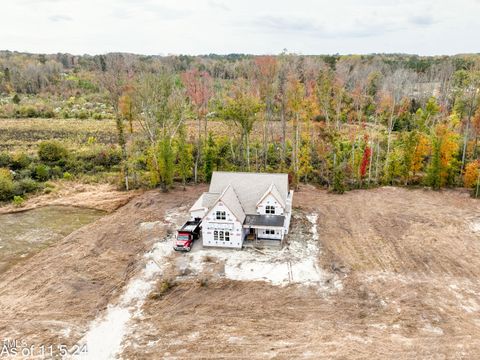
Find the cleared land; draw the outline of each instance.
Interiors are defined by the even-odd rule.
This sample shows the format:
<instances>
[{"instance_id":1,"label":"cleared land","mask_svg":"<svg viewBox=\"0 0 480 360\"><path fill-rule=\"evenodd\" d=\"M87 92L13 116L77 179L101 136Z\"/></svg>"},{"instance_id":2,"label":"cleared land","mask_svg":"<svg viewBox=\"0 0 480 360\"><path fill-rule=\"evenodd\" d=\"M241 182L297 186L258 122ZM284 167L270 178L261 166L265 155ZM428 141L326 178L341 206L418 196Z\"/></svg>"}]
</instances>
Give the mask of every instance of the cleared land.
<instances>
[{"instance_id":1,"label":"cleared land","mask_svg":"<svg viewBox=\"0 0 480 360\"><path fill-rule=\"evenodd\" d=\"M389 358L402 359L425 358L479 358L480 351L480 203L461 191L436 192L385 187L366 191L354 191L340 196L310 187L303 187L295 193L294 204L296 212L287 246L277 257L272 250L242 251L217 250L209 255L198 247L188 254L170 253L170 238L175 228L186 216L188 207L205 187L199 186L164 194L154 191L139 195L117 211L77 231L59 243L0 275L0 330L4 336L27 339L29 343L75 343L83 341L109 315L106 306L128 308L130 299L132 313L123 326L117 353L124 358L155 359L162 357L185 358L233 357L238 358ZM280 266L282 262L300 263L299 254L316 261L319 278L299 278L291 282L274 281L268 276L258 281L233 281L242 269L229 259L238 257L251 266L266 259ZM153 259L159 265L152 274L152 288L139 286L138 280L146 279ZM165 287L167 279L176 285ZM312 250L301 253L302 247Z\"/></svg>"}]
</instances>

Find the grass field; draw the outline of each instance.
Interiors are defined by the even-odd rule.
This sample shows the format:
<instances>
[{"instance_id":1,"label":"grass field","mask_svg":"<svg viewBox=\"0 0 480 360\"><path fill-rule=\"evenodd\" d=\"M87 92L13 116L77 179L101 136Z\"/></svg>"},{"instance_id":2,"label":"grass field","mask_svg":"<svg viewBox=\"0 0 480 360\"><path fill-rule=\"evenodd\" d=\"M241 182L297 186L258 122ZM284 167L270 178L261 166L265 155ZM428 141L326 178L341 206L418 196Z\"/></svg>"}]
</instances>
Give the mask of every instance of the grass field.
<instances>
[{"instance_id":1,"label":"grass field","mask_svg":"<svg viewBox=\"0 0 480 360\"><path fill-rule=\"evenodd\" d=\"M116 142L116 132L114 120L96 120L90 119L86 120L70 119L0 119L0 151L4 150L11 151L21 150L29 152L34 152L39 141L55 139L60 140L68 145L75 146L89 143L89 139L98 143L109 144Z\"/></svg>"}]
</instances>

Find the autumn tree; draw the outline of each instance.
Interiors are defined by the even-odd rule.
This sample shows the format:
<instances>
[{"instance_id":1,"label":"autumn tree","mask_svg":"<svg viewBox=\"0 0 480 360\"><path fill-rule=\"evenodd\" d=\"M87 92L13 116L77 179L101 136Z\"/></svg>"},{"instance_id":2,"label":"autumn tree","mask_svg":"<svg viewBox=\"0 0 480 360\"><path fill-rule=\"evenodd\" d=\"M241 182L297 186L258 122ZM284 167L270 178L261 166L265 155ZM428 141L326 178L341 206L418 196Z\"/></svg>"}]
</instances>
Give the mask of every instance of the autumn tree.
<instances>
[{"instance_id":1,"label":"autumn tree","mask_svg":"<svg viewBox=\"0 0 480 360\"><path fill-rule=\"evenodd\" d=\"M241 84L237 84L232 90L232 94L225 99L224 102L219 109L219 113L222 118L235 124L241 131L241 145L243 149L244 168L246 163L246 169L250 171L250 143L249 139L253 126L262 107L262 105L258 98L251 94L247 88Z\"/></svg>"},{"instance_id":2,"label":"autumn tree","mask_svg":"<svg viewBox=\"0 0 480 360\"><path fill-rule=\"evenodd\" d=\"M264 171L267 167L268 161L268 131L270 122L272 121L274 109L275 81L278 67L276 59L272 56L260 56L255 58L256 75L256 79L259 85L260 100L265 104L265 111L263 131L263 163Z\"/></svg>"},{"instance_id":3,"label":"autumn tree","mask_svg":"<svg viewBox=\"0 0 480 360\"><path fill-rule=\"evenodd\" d=\"M117 133L118 143L121 149L122 155L122 171L125 189L129 191L129 173L128 164L127 141L124 126L124 117L121 110L121 99L125 92L129 87L132 81L132 75L133 77L131 58L123 54L110 54L106 60L105 65L102 69L99 79L102 86L105 90L109 104L112 106L115 117Z\"/></svg>"},{"instance_id":4,"label":"autumn tree","mask_svg":"<svg viewBox=\"0 0 480 360\"><path fill-rule=\"evenodd\" d=\"M213 80L207 72L195 69L191 69L183 73L181 77L186 90L187 95L195 109L198 127L197 128L197 149L195 158L194 177L196 183L198 179L198 168L201 155L201 128L202 118L204 121L204 138L207 139L207 129L208 119L207 115L208 109L208 104L213 94Z\"/></svg>"}]
</instances>

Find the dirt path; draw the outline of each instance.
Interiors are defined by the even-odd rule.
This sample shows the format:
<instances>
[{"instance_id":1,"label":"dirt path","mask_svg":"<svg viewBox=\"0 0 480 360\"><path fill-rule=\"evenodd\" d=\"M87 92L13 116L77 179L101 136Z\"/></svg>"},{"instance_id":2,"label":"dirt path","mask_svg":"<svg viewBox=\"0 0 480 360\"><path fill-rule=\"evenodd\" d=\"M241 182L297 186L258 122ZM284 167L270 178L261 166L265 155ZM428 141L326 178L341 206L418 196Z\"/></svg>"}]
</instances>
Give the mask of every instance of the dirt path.
<instances>
[{"instance_id":1,"label":"dirt path","mask_svg":"<svg viewBox=\"0 0 480 360\"><path fill-rule=\"evenodd\" d=\"M87 330L90 322L103 312L108 304L114 304L121 293L125 284L145 266L145 260L143 255L159 237L166 236L167 232L172 230L165 226L142 226L143 223L163 221L166 212L194 201L204 187L188 187L186 191L178 189L166 194L156 191L150 191L140 195L118 210L80 229L53 246L44 250L25 262L15 266L0 276L0 332L4 339L22 339L28 344L44 345L73 344L80 340Z\"/></svg>"}]
</instances>

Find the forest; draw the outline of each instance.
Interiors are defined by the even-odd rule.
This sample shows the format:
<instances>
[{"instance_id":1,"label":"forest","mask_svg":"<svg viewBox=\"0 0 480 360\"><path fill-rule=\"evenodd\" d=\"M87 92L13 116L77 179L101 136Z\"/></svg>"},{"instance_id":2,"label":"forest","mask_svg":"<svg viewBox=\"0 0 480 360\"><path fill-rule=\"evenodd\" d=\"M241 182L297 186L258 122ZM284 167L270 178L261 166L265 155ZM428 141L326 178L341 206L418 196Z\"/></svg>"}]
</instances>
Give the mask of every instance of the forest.
<instances>
[{"instance_id":1,"label":"forest","mask_svg":"<svg viewBox=\"0 0 480 360\"><path fill-rule=\"evenodd\" d=\"M91 136L80 142L92 146L86 151L53 135L32 147L14 147L0 144L0 201L21 201L25 195L45 187L50 179L83 179L85 174L110 174L108 178L126 190L143 187L159 187L166 192L175 183L209 182L213 170L276 172L288 172L293 186L302 182L324 187L338 194L353 189L385 185L406 186L427 186L432 188L463 187L470 189L472 196L480 198L480 55L467 55L424 57L404 54L340 55L307 56L285 52L274 56L256 56L243 54L192 56L147 56L119 53L93 56L62 54L45 55L2 51L0 55L0 117L12 123L37 119L60 119L73 127L80 120L113 123L114 141L107 141ZM14 130L8 133L9 139L19 134Z\"/></svg>"}]
</instances>

